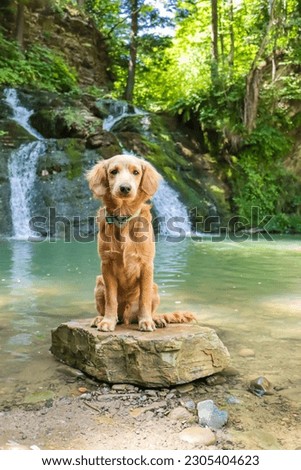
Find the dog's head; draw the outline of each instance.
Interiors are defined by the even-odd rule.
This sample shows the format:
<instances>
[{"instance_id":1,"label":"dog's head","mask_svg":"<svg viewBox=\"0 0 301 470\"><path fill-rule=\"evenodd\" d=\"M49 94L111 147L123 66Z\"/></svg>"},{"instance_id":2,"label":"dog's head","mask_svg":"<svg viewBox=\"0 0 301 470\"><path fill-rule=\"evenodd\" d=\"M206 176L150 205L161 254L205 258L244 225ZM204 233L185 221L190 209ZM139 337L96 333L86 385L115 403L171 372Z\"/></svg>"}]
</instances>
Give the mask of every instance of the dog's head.
<instances>
[{"instance_id":1,"label":"dog's head","mask_svg":"<svg viewBox=\"0 0 301 470\"><path fill-rule=\"evenodd\" d=\"M98 162L87 174L87 178L89 186L95 197L101 199L106 195L110 194L115 199L121 199L131 201L135 200L138 194L142 192L145 194L145 200L152 196L158 188L159 182L161 177L152 165L145 161L131 155L118 155L109 159Z\"/></svg>"}]
</instances>

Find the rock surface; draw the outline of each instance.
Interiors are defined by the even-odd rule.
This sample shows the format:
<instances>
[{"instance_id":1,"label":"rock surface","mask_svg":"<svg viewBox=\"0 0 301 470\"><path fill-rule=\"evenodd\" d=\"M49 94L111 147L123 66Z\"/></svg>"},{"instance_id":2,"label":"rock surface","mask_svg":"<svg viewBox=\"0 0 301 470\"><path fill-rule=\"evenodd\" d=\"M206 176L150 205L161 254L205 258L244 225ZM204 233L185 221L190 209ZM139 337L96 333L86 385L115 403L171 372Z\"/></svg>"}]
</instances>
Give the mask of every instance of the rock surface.
<instances>
[{"instance_id":1,"label":"rock surface","mask_svg":"<svg viewBox=\"0 0 301 470\"><path fill-rule=\"evenodd\" d=\"M177 384L187 383L197 379L211 375L222 370L228 366L230 358L228 351L216 334L214 330L197 324L171 325L164 329L158 329L154 332L148 333L140 332L135 325L128 327L119 324L114 333L104 333L90 327L90 320L81 320L62 324L56 329L52 331L52 342L51 351L58 359L71 366L77 368L101 381L118 384L123 383L137 384L146 387L164 387Z\"/></svg>"},{"instance_id":2,"label":"rock surface","mask_svg":"<svg viewBox=\"0 0 301 470\"><path fill-rule=\"evenodd\" d=\"M187 428L180 432L179 437L182 441L201 446L206 446L213 445L216 441L216 437L214 433L208 428L202 428L195 426Z\"/></svg>"},{"instance_id":3,"label":"rock surface","mask_svg":"<svg viewBox=\"0 0 301 470\"><path fill-rule=\"evenodd\" d=\"M212 400L204 400L206 401L199 402L197 406L199 420L199 424L202 426L211 428L216 430L221 428L227 423L228 419L228 412L225 410L221 410L216 406Z\"/></svg>"}]
</instances>

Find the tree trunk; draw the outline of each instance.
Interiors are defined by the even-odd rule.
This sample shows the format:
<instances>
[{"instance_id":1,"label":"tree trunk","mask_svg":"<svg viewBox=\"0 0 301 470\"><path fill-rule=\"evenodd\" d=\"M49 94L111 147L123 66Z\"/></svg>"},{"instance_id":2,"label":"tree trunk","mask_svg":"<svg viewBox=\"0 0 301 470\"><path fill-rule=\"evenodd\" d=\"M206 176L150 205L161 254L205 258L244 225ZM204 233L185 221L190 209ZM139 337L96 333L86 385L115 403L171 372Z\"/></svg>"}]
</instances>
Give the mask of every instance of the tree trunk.
<instances>
[{"instance_id":1,"label":"tree trunk","mask_svg":"<svg viewBox=\"0 0 301 470\"><path fill-rule=\"evenodd\" d=\"M211 74L212 84L216 84L218 77L218 63L219 59L218 48L218 0L211 0Z\"/></svg>"},{"instance_id":2,"label":"tree trunk","mask_svg":"<svg viewBox=\"0 0 301 470\"><path fill-rule=\"evenodd\" d=\"M244 125L248 133L252 132L256 126L256 122L259 100L259 96L262 74L262 70L263 66L258 66L258 62L261 60L269 41L270 33L273 26L276 0L269 0L269 19L266 30L249 72L246 79L246 89L244 101Z\"/></svg>"},{"instance_id":3,"label":"tree trunk","mask_svg":"<svg viewBox=\"0 0 301 470\"><path fill-rule=\"evenodd\" d=\"M24 5L22 2L18 2L17 5L17 9L16 28L16 39L21 49L22 48L23 50L24 44Z\"/></svg>"},{"instance_id":4,"label":"tree trunk","mask_svg":"<svg viewBox=\"0 0 301 470\"><path fill-rule=\"evenodd\" d=\"M249 134L255 127L259 100L259 95L261 79L261 70L257 67L253 69L248 75L246 81L246 90L244 106L244 123L246 128Z\"/></svg>"},{"instance_id":5,"label":"tree trunk","mask_svg":"<svg viewBox=\"0 0 301 470\"><path fill-rule=\"evenodd\" d=\"M137 46L138 24L138 19L139 13L138 4L138 0L131 0L131 26L130 49L130 54L128 66L128 72L126 88L125 93L125 99L130 102L132 102L133 98L135 82L135 77L137 57Z\"/></svg>"},{"instance_id":6,"label":"tree trunk","mask_svg":"<svg viewBox=\"0 0 301 470\"><path fill-rule=\"evenodd\" d=\"M224 67L225 59L225 47L224 28L224 19L223 15L224 9L223 7L219 12L218 19L219 23L218 28L218 32L220 47L220 51L218 51L219 58L218 56L218 58L222 65L222 67Z\"/></svg>"}]
</instances>

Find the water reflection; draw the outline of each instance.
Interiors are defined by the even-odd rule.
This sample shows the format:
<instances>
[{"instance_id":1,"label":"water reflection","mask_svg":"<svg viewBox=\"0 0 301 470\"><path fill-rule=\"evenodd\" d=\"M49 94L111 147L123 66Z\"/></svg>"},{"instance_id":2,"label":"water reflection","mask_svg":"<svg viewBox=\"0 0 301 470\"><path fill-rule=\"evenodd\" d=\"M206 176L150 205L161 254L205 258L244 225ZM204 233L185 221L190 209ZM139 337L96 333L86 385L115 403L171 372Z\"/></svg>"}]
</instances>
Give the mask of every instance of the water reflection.
<instances>
[{"instance_id":1,"label":"water reflection","mask_svg":"<svg viewBox=\"0 0 301 470\"><path fill-rule=\"evenodd\" d=\"M11 257L11 272L12 294L13 298L18 285L23 288L33 285L32 263L33 249L33 244L29 242L15 241L11 241L10 247L12 252Z\"/></svg>"},{"instance_id":2,"label":"water reflection","mask_svg":"<svg viewBox=\"0 0 301 470\"><path fill-rule=\"evenodd\" d=\"M36 324L34 313L36 306L36 298L31 294L31 290L34 283L34 277L32 273L32 262L33 248L31 244L27 242L22 242L12 241L11 243L1 244L1 248L6 248L3 259L2 276L1 282L4 286L4 297L5 301L1 309L1 327L0 331L1 349L6 361L13 370L16 357L24 361L30 357L30 349L32 342L33 329Z\"/></svg>"}]
</instances>

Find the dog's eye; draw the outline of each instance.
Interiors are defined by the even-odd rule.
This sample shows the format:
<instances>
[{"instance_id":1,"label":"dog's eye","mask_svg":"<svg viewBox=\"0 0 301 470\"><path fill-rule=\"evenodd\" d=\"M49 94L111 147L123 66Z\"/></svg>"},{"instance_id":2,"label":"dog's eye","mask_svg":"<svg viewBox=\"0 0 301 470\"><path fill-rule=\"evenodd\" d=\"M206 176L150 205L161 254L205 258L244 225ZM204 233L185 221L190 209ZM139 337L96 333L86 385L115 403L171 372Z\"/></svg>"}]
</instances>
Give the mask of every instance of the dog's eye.
<instances>
[{"instance_id":1,"label":"dog's eye","mask_svg":"<svg viewBox=\"0 0 301 470\"><path fill-rule=\"evenodd\" d=\"M114 169L110 171L110 174L115 175L119 172L118 171L117 169Z\"/></svg>"},{"instance_id":2,"label":"dog's eye","mask_svg":"<svg viewBox=\"0 0 301 470\"><path fill-rule=\"evenodd\" d=\"M133 173L135 175L139 175L139 171L138 170L134 170Z\"/></svg>"}]
</instances>

